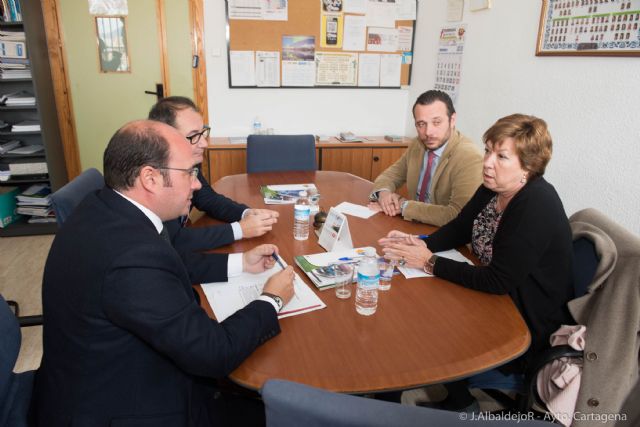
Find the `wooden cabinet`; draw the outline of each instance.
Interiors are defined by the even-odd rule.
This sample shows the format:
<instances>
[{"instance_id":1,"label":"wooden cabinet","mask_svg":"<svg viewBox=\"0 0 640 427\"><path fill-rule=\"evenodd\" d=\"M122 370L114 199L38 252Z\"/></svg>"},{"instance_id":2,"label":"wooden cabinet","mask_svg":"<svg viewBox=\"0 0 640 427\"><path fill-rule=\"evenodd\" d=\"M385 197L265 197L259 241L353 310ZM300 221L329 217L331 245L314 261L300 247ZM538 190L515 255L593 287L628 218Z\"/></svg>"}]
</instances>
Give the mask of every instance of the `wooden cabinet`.
<instances>
[{"instance_id":1,"label":"wooden cabinet","mask_svg":"<svg viewBox=\"0 0 640 427\"><path fill-rule=\"evenodd\" d=\"M13 22L0 21L0 29L6 31L24 31L26 40L26 50L32 78L0 78L0 95L21 91L25 91L35 96L37 104L29 106L0 106L0 120L11 125L27 120L37 121L40 125L40 130L27 132L15 132L12 125L0 128L0 139L7 141L15 140L20 141L22 146L43 146L43 150L36 153L24 155L13 155L7 154L0 156L0 164L3 169L10 169L9 165L24 164L46 164L46 172L44 169L32 174L12 174L7 181L0 181L0 186L16 186L22 191L36 183L49 183L54 191L67 182L67 174L60 134L47 47L45 38L42 8L42 1L21 1L23 21ZM23 216L19 221L0 229L0 236L11 236L54 233L57 228L56 223L27 223L28 217ZM14 165L13 170L19 169Z\"/></svg>"},{"instance_id":2,"label":"wooden cabinet","mask_svg":"<svg viewBox=\"0 0 640 427\"><path fill-rule=\"evenodd\" d=\"M383 171L401 157L411 140L406 138L399 142L389 142L380 137L367 137L367 141L362 143L342 143L336 140L328 142L323 142L316 145L316 157L318 170L324 170L348 172L368 180L373 181ZM230 144L228 138L216 137L211 140L207 154L207 163L209 170L209 181L212 185L223 176L246 173L246 144Z\"/></svg>"}]
</instances>

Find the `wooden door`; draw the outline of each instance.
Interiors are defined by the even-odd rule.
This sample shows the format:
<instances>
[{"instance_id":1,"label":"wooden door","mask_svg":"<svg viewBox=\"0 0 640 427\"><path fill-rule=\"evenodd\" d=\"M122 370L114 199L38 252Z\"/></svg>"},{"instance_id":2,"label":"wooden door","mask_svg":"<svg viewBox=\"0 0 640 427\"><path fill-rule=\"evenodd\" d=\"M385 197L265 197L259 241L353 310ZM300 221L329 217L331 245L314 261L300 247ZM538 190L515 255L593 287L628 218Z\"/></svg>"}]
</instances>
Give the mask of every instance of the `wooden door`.
<instances>
[{"instance_id":1,"label":"wooden door","mask_svg":"<svg viewBox=\"0 0 640 427\"><path fill-rule=\"evenodd\" d=\"M324 148L321 150L322 160L322 170L348 172L365 179L370 180L371 178L372 164L371 160L372 156L372 148Z\"/></svg>"}]
</instances>

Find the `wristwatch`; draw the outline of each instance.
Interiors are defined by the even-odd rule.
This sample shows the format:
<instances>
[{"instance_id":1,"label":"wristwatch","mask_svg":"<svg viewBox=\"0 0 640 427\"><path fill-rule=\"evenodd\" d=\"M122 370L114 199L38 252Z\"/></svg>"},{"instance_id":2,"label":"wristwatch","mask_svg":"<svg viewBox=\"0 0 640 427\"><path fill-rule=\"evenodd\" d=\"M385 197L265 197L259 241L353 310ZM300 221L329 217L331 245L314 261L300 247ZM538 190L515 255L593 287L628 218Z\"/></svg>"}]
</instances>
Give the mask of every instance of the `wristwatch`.
<instances>
[{"instance_id":1,"label":"wristwatch","mask_svg":"<svg viewBox=\"0 0 640 427\"><path fill-rule=\"evenodd\" d=\"M275 301L278 307L278 310L276 311L280 312L282 310L284 303L282 299L282 298L277 295L265 292L264 291L261 295L267 296Z\"/></svg>"},{"instance_id":2,"label":"wristwatch","mask_svg":"<svg viewBox=\"0 0 640 427\"><path fill-rule=\"evenodd\" d=\"M433 254L425 263L423 267L423 269L425 273L433 275L433 273L434 267L436 262L439 257L437 255Z\"/></svg>"}]
</instances>

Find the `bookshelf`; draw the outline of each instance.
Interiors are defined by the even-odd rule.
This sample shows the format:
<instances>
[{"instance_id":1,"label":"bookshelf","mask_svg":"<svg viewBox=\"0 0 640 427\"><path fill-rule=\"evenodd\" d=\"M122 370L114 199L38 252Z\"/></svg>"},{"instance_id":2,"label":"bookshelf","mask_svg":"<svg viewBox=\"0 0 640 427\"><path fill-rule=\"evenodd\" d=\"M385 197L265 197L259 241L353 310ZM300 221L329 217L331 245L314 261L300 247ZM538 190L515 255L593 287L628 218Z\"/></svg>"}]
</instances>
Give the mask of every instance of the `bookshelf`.
<instances>
[{"instance_id":1,"label":"bookshelf","mask_svg":"<svg viewBox=\"0 0 640 427\"><path fill-rule=\"evenodd\" d=\"M47 173L36 173L29 175L13 175L6 181L0 181L0 186L17 186L23 190L35 183L49 183L53 192L68 182L67 173L59 127L43 19L42 1L20 1L22 21L0 21L0 31L24 31L25 35L27 56L30 62L32 78L0 79L0 95L23 90L33 93L36 99L36 106L0 106L0 120L12 124L27 120L36 120L40 122L40 131L15 132L10 128L0 128L0 140L19 140L24 145L42 145L44 150L34 154L22 155L0 155L0 163L7 165L14 163L47 163ZM22 216L20 220L0 229L0 237L43 234L54 234L57 228L56 223L32 224L27 222L28 217Z\"/></svg>"}]
</instances>

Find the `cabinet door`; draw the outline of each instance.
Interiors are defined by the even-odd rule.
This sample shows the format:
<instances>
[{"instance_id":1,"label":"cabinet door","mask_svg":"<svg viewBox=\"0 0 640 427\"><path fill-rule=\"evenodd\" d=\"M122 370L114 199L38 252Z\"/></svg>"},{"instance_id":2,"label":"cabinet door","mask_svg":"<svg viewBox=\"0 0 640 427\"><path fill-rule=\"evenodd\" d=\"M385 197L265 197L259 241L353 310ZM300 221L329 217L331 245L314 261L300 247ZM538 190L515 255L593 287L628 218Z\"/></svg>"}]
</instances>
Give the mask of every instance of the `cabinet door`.
<instances>
[{"instance_id":1,"label":"cabinet door","mask_svg":"<svg viewBox=\"0 0 640 427\"><path fill-rule=\"evenodd\" d=\"M213 184L221 178L228 175L241 174L246 173L246 151L245 147L237 149L227 149L207 150L209 161L209 183Z\"/></svg>"},{"instance_id":2,"label":"cabinet door","mask_svg":"<svg viewBox=\"0 0 640 427\"><path fill-rule=\"evenodd\" d=\"M373 181L385 170L400 158L407 148L402 147L400 148L376 148L372 149L372 157L371 176L370 180ZM406 185L403 185L397 192L407 198L407 190Z\"/></svg>"},{"instance_id":3,"label":"cabinet door","mask_svg":"<svg viewBox=\"0 0 640 427\"><path fill-rule=\"evenodd\" d=\"M372 148L324 148L321 150L322 160L322 170L339 171L351 173L367 180L371 180L371 164Z\"/></svg>"}]
</instances>

